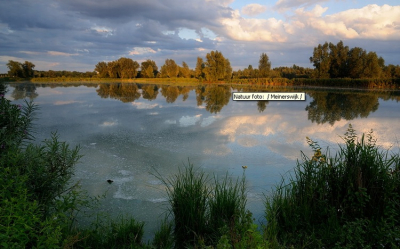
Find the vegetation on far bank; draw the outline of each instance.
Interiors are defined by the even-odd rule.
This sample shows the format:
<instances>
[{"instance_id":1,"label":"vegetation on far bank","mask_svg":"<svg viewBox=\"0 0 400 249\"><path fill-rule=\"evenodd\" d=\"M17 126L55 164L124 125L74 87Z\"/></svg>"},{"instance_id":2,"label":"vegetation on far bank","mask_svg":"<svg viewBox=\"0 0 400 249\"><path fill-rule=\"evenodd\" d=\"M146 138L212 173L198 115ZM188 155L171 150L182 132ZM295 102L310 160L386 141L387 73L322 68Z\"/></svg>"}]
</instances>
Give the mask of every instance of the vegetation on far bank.
<instances>
[{"instance_id":1,"label":"vegetation on far bank","mask_svg":"<svg viewBox=\"0 0 400 249\"><path fill-rule=\"evenodd\" d=\"M162 82L194 84L198 82L273 85L307 85L316 86L376 88L399 88L400 83L400 65L385 65L384 59L372 51L368 52L359 47L350 48L341 41L336 44L326 42L315 47L312 55L309 59L314 68L306 68L295 65L291 67L281 67L271 68L271 63L266 53L261 53L257 69L250 65L246 68L233 71L230 62L220 51L212 51L206 55L205 59L198 56L194 70L190 68L184 60L180 66L172 59L166 59L164 64L159 68L154 60L149 59L140 63L129 58L122 57L117 60L106 62L102 61L96 64L93 72L59 71L42 71L34 70L35 65L28 61L21 63L11 60L6 64L9 69L8 74L9 78L28 78L35 82L60 82L69 81L90 82L94 81L107 82L113 81L136 82Z\"/></svg>"}]
</instances>

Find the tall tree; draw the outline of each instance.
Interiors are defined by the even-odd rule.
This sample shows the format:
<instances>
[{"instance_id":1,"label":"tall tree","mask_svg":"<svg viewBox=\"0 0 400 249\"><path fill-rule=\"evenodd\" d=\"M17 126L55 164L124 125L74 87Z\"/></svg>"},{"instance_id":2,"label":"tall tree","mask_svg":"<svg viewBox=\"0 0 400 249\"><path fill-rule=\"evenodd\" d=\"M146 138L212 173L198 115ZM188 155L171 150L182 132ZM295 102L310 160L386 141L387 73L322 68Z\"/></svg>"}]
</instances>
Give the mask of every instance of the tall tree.
<instances>
[{"instance_id":1,"label":"tall tree","mask_svg":"<svg viewBox=\"0 0 400 249\"><path fill-rule=\"evenodd\" d=\"M118 59L118 61L120 72L120 77L123 78L135 78L137 74L137 69L139 68L139 64L131 59L122 57L123 58Z\"/></svg>"},{"instance_id":2,"label":"tall tree","mask_svg":"<svg viewBox=\"0 0 400 249\"><path fill-rule=\"evenodd\" d=\"M329 42L330 55L329 53L330 59L330 66L329 73L331 78L341 78L346 77L347 73L347 65L346 65L349 48L348 46L344 46L342 41L339 41L336 46L334 44L330 43Z\"/></svg>"},{"instance_id":3,"label":"tall tree","mask_svg":"<svg viewBox=\"0 0 400 249\"><path fill-rule=\"evenodd\" d=\"M153 78L158 72L158 68L155 62L155 61L149 59L141 63L141 65L142 77L149 78ZM152 72L150 74L149 66L153 67L152 68Z\"/></svg>"},{"instance_id":4,"label":"tall tree","mask_svg":"<svg viewBox=\"0 0 400 249\"><path fill-rule=\"evenodd\" d=\"M366 51L363 49L359 47L355 47L355 48L350 49L348 56L348 60L347 64L348 68L348 77L355 78L360 78L364 76L363 73L365 64L366 56Z\"/></svg>"},{"instance_id":5,"label":"tall tree","mask_svg":"<svg viewBox=\"0 0 400 249\"><path fill-rule=\"evenodd\" d=\"M18 61L9 60L7 64L6 64L9 69L8 74L11 77L23 77L23 71L21 63L17 62Z\"/></svg>"},{"instance_id":6,"label":"tall tree","mask_svg":"<svg viewBox=\"0 0 400 249\"><path fill-rule=\"evenodd\" d=\"M382 70L379 64L379 60L377 54L374 52L370 52L366 55L365 62L362 78L379 78Z\"/></svg>"},{"instance_id":7,"label":"tall tree","mask_svg":"<svg viewBox=\"0 0 400 249\"><path fill-rule=\"evenodd\" d=\"M199 79L202 78L204 78L204 71L205 65L202 58L201 57L197 57L197 61L195 71L195 77Z\"/></svg>"},{"instance_id":8,"label":"tall tree","mask_svg":"<svg viewBox=\"0 0 400 249\"><path fill-rule=\"evenodd\" d=\"M182 67L179 67L179 76L182 77L186 78L190 78L190 69L186 62L183 61L182 63Z\"/></svg>"},{"instance_id":9,"label":"tall tree","mask_svg":"<svg viewBox=\"0 0 400 249\"><path fill-rule=\"evenodd\" d=\"M108 70L107 63L103 61L104 62L100 62L95 65L95 70L100 78L105 78L109 76L108 74Z\"/></svg>"},{"instance_id":10,"label":"tall tree","mask_svg":"<svg viewBox=\"0 0 400 249\"><path fill-rule=\"evenodd\" d=\"M229 59L225 59L225 80L230 80L232 77L232 67L231 67Z\"/></svg>"},{"instance_id":11,"label":"tall tree","mask_svg":"<svg viewBox=\"0 0 400 249\"><path fill-rule=\"evenodd\" d=\"M32 62L26 61L22 64L21 64L23 72L23 77L25 77L29 78L34 76L34 70L33 70L35 66Z\"/></svg>"},{"instance_id":12,"label":"tall tree","mask_svg":"<svg viewBox=\"0 0 400 249\"><path fill-rule=\"evenodd\" d=\"M268 77L271 69L271 63L267 54L266 53L262 53L260 56L258 70L259 68L259 76L262 77Z\"/></svg>"},{"instance_id":13,"label":"tall tree","mask_svg":"<svg viewBox=\"0 0 400 249\"><path fill-rule=\"evenodd\" d=\"M179 67L175 62L173 59L167 59L166 58L165 63L161 68L161 75L165 77L165 76L171 78L175 77L178 75L179 71Z\"/></svg>"},{"instance_id":14,"label":"tall tree","mask_svg":"<svg viewBox=\"0 0 400 249\"><path fill-rule=\"evenodd\" d=\"M221 52L217 51L212 51L206 55L207 62L205 64L205 73L206 79L210 81L214 81L222 79L224 79L226 74L226 61L224 57Z\"/></svg>"},{"instance_id":15,"label":"tall tree","mask_svg":"<svg viewBox=\"0 0 400 249\"><path fill-rule=\"evenodd\" d=\"M311 57L310 58L310 62L314 64L316 75L314 75L318 78L329 78L330 61L329 52L329 45L326 41L323 45L319 44L318 47L314 48L313 56Z\"/></svg>"}]
</instances>

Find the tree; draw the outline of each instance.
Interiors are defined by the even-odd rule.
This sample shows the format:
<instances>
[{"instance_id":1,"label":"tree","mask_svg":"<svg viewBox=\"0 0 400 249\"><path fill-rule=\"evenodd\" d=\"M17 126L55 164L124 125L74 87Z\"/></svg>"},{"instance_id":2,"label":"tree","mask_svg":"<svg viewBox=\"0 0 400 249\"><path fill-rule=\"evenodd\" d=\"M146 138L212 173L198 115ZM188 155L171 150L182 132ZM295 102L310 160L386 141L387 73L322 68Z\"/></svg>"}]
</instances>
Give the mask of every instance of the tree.
<instances>
[{"instance_id":1,"label":"tree","mask_svg":"<svg viewBox=\"0 0 400 249\"><path fill-rule=\"evenodd\" d=\"M355 78L359 78L363 77L364 66L366 58L366 52L364 49L357 47L350 49L348 56L348 63L347 61L348 69L348 77Z\"/></svg>"},{"instance_id":2,"label":"tree","mask_svg":"<svg viewBox=\"0 0 400 249\"><path fill-rule=\"evenodd\" d=\"M155 62L155 61L149 59L141 63L141 71L142 77L148 78L152 78L157 74L158 70L158 68ZM152 72L150 72L149 67L150 65L152 68Z\"/></svg>"},{"instance_id":3,"label":"tree","mask_svg":"<svg viewBox=\"0 0 400 249\"><path fill-rule=\"evenodd\" d=\"M204 78L205 74L204 76L204 71L205 65L202 58L201 57L197 57L197 61L195 71L195 77L199 79L202 78Z\"/></svg>"},{"instance_id":4,"label":"tree","mask_svg":"<svg viewBox=\"0 0 400 249\"><path fill-rule=\"evenodd\" d=\"M10 61L6 64L9 69L8 74L11 77L22 77L23 75L23 71L21 63L17 62L18 61L8 60Z\"/></svg>"},{"instance_id":5,"label":"tree","mask_svg":"<svg viewBox=\"0 0 400 249\"><path fill-rule=\"evenodd\" d=\"M107 63L103 61L104 62L100 62L96 64L95 69L95 70L100 78L105 78L109 76L108 74L108 70Z\"/></svg>"},{"instance_id":6,"label":"tree","mask_svg":"<svg viewBox=\"0 0 400 249\"><path fill-rule=\"evenodd\" d=\"M167 77L172 78L177 76L179 72L179 67L175 62L173 59L167 59L166 58L165 63L161 68L161 74L163 77Z\"/></svg>"},{"instance_id":7,"label":"tree","mask_svg":"<svg viewBox=\"0 0 400 249\"><path fill-rule=\"evenodd\" d=\"M381 74L382 70L379 64L379 60L377 54L374 52L370 52L366 55L363 73L362 77L365 78L379 78Z\"/></svg>"},{"instance_id":8,"label":"tree","mask_svg":"<svg viewBox=\"0 0 400 249\"><path fill-rule=\"evenodd\" d=\"M139 64L131 59L122 57L118 61L120 73L120 77L123 78L136 78L137 72L138 67L139 69Z\"/></svg>"},{"instance_id":9,"label":"tree","mask_svg":"<svg viewBox=\"0 0 400 249\"><path fill-rule=\"evenodd\" d=\"M152 65L148 65L148 67L143 71L142 72L143 76L147 78L154 78L154 71Z\"/></svg>"},{"instance_id":10,"label":"tree","mask_svg":"<svg viewBox=\"0 0 400 249\"><path fill-rule=\"evenodd\" d=\"M314 48L313 56L311 57L310 58L310 62L313 63L314 67L315 67L316 75L314 75L318 78L329 78L330 61L329 52L329 45L326 41L323 45L319 44L318 47Z\"/></svg>"},{"instance_id":11,"label":"tree","mask_svg":"<svg viewBox=\"0 0 400 249\"><path fill-rule=\"evenodd\" d=\"M21 64L23 72L23 77L29 78L34 76L34 70L33 70L35 66L32 62L26 61L22 64Z\"/></svg>"},{"instance_id":12,"label":"tree","mask_svg":"<svg viewBox=\"0 0 400 249\"><path fill-rule=\"evenodd\" d=\"M329 42L330 55L329 53L330 59L330 66L329 73L331 78L342 78L347 76L347 59L349 50L349 46L344 46L342 41L339 41L336 46L334 44L330 43Z\"/></svg>"},{"instance_id":13,"label":"tree","mask_svg":"<svg viewBox=\"0 0 400 249\"><path fill-rule=\"evenodd\" d=\"M225 59L225 80L230 80L232 77L232 67L231 67L229 59Z\"/></svg>"},{"instance_id":14,"label":"tree","mask_svg":"<svg viewBox=\"0 0 400 249\"><path fill-rule=\"evenodd\" d=\"M205 75L207 80L212 81L216 81L222 79L224 79L226 75L226 60L220 51L212 51L206 55L207 62L205 64Z\"/></svg>"},{"instance_id":15,"label":"tree","mask_svg":"<svg viewBox=\"0 0 400 249\"><path fill-rule=\"evenodd\" d=\"M179 76L186 78L190 78L190 73L191 75L190 69L186 62L183 61L182 63L182 67L179 67Z\"/></svg>"},{"instance_id":16,"label":"tree","mask_svg":"<svg viewBox=\"0 0 400 249\"><path fill-rule=\"evenodd\" d=\"M120 72L119 63L116 61L110 61L112 62L108 62L107 65L108 75L112 78L119 78L120 76Z\"/></svg>"},{"instance_id":17,"label":"tree","mask_svg":"<svg viewBox=\"0 0 400 249\"><path fill-rule=\"evenodd\" d=\"M259 68L259 76L262 77L268 77L270 72L271 67L271 63L267 54L266 53L262 53L260 56L258 70Z\"/></svg>"}]
</instances>

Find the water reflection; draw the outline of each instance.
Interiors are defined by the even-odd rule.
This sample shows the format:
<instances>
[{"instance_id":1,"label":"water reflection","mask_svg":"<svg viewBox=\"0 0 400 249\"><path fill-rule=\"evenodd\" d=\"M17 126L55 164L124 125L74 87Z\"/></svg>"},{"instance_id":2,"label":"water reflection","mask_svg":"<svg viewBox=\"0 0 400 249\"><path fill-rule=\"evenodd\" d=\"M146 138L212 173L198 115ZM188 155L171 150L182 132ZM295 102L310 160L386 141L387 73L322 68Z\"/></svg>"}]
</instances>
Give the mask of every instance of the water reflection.
<instances>
[{"instance_id":1,"label":"water reflection","mask_svg":"<svg viewBox=\"0 0 400 249\"><path fill-rule=\"evenodd\" d=\"M128 84L118 83L116 84L101 84L97 90L98 95L102 97L103 98L112 98L120 100L125 103L132 102L140 98L141 94L137 85L135 84Z\"/></svg>"},{"instance_id":2,"label":"water reflection","mask_svg":"<svg viewBox=\"0 0 400 249\"><path fill-rule=\"evenodd\" d=\"M369 93L361 93L357 94L351 93L318 92L310 92L309 96L313 98L311 102L305 109L308 113L308 119L319 124L328 123L332 125L337 121L339 121L343 118L346 120L352 120L359 117L364 118L368 117L371 112L374 112L378 109L379 103L377 95Z\"/></svg>"},{"instance_id":3,"label":"water reflection","mask_svg":"<svg viewBox=\"0 0 400 249\"><path fill-rule=\"evenodd\" d=\"M19 84L15 84L14 89L11 95L11 96L14 100L25 99L23 98L28 98L31 100L35 99L38 95L38 94L36 91L36 86L33 84L25 83L21 83Z\"/></svg>"},{"instance_id":4,"label":"water reflection","mask_svg":"<svg viewBox=\"0 0 400 249\"><path fill-rule=\"evenodd\" d=\"M209 113L216 114L220 112L230 102L232 92L285 92L302 91L306 92L310 101L304 110L308 113L308 118L312 123L323 124L327 123L333 125L337 122L343 119L349 121L358 118L365 118L379 109L379 99L386 100L394 100L398 102L400 99L400 93L396 91L352 92L348 90L341 91L329 89L304 89L278 86L272 87L245 85L234 86L210 84L211 85L185 86L180 86L145 84L123 83L81 84L66 83L58 84L42 84L20 83L14 83L9 85L15 88L10 96L15 100L29 98L32 100L38 97L37 88L40 87L52 87L50 88L77 86L83 85L89 87L97 87L96 93L102 98L110 98L119 100L125 103L131 103L137 101L141 97L146 100L151 101L158 99L160 91L166 102L170 104L176 102L179 96L182 96L182 101L186 101L192 91L195 93L197 106L204 106ZM270 101L257 101L256 106L259 113L263 113Z\"/></svg>"}]
</instances>

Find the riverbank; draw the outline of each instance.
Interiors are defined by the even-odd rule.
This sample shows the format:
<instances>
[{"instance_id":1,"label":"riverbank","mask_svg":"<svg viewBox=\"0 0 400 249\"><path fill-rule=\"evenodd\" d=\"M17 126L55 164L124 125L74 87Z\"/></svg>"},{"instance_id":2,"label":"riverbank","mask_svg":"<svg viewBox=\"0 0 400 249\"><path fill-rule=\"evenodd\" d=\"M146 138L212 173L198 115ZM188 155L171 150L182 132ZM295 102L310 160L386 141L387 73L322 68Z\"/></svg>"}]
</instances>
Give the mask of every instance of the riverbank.
<instances>
[{"instance_id":1,"label":"riverbank","mask_svg":"<svg viewBox=\"0 0 400 249\"><path fill-rule=\"evenodd\" d=\"M272 86L295 86L322 87L345 88L381 89L391 89L395 90L400 89L400 79L351 79L347 78L343 79L319 79L297 78L290 79L286 78L264 78L242 79L234 79L227 81L221 81L211 82L195 79L197 78L147 78L125 79L99 78L82 78L60 77L58 78L33 78L29 80L34 83L44 82L48 83L75 82L81 82L98 84L105 83L131 83L154 84L179 85L217 84L251 85Z\"/></svg>"}]
</instances>

